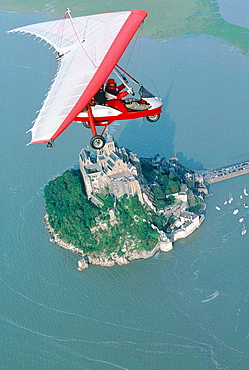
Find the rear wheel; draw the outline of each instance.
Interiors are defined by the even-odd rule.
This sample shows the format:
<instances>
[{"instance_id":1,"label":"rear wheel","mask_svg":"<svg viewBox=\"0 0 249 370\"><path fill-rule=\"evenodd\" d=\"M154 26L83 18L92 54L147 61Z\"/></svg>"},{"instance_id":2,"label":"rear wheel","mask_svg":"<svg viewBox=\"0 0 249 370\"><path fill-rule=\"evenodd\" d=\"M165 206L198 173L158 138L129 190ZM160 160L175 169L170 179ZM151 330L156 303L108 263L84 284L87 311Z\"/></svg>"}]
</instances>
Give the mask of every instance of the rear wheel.
<instances>
[{"instance_id":1,"label":"rear wheel","mask_svg":"<svg viewBox=\"0 0 249 370\"><path fill-rule=\"evenodd\" d=\"M146 116L146 119L150 122L155 122L159 120L160 116L160 114L156 114L158 115L148 116Z\"/></svg>"},{"instance_id":2,"label":"rear wheel","mask_svg":"<svg viewBox=\"0 0 249 370\"><path fill-rule=\"evenodd\" d=\"M90 144L92 148L98 150L96 149L101 149L105 145L105 141L104 137L100 135L95 135L97 136L93 136L90 141Z\"/></svg>"}]
</instances>

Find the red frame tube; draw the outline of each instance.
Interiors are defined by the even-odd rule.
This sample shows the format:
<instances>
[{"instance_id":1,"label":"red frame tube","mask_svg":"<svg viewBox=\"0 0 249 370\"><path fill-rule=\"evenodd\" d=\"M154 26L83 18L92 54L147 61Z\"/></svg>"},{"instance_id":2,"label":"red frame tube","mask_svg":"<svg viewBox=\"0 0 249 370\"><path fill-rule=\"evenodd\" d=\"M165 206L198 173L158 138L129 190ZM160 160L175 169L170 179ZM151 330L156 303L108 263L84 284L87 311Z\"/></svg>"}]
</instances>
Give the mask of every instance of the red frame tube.
<instances>
[{"instance_id":1,"label":"red frame tube","mask_svg":"<svg viewBox=\"0 0 249 370\"><path fill-rule=\"evenodd\" d=\"M91 127L92 135L95 136L97 135L97 132L95 124L94 119L92 112L92 110L90 104L87 105L87 110L89 119L90 127Z\"/></svg>"}]
</instances>

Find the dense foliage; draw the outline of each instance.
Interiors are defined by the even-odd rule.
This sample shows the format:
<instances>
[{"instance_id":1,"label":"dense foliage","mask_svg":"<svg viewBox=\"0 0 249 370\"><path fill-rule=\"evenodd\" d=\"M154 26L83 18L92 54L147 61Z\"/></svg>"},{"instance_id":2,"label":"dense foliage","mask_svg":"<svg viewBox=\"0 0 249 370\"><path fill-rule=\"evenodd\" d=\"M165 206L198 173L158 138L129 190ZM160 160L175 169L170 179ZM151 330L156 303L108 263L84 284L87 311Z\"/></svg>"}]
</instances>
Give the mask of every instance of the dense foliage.
<instances>
[{"instance_id":1,"label":"dense foliage","mask_svg":"<svg viewBox=\"0 0 249 370\"><path fill-rule=\"evenodd\" d=\"M154 196L154 204L157 209L164 209L168 206L174 203L174 196L171 194L177 193L180 189L180 179L177 175L170 171L168 167L164 167L159 170L155 170L153 166L149 163L142 163L142 171L144 176L150 185L151 190Z\"/></svg>"},{"instance_id":2,"label":"dense foliage","mask_svg":"<svg viewBox=\"0 0 249 370\"><path fill-rule=\"evenodd\" d=\"M79 170L71 170L63 173L63 175L57 177L46 186L44 190L46 202L46 208L49 218L49 222L51 226L62 239L82 249L85 253L98 255L103 251L108 253L115 252L121 255L125 253L123 249L124 243L134 250L151 250L156 244L158 237L158 231L151 227L151 222L159 226L163 224L163 220L161 216L156 215L140 203L137 196L129 198L125 196L115 200L108 194L107 196L100 194L101 199L105 205L99 208L87 199L81 174ZM110 210L114 209L114 223L110 218Z\"/></svg>"},{"instance_id":3,"label":"dense foliage","mask_svg":"<svg viewBox=\"0 0 249 370\"><path fill-rule=\"evenodd\" d=\"M84 245L90 248L93 242L92 236L89 230L95 223L95 218L100 215L100 210L95 205L88 201L85 191L84 185L81 178L79 169L64 172L62 176L58 176L47 185L44 190L46 202L46 208L49 218L49 222L51 226L62 238L78 247Z\"/></svg>"}]
</instances>

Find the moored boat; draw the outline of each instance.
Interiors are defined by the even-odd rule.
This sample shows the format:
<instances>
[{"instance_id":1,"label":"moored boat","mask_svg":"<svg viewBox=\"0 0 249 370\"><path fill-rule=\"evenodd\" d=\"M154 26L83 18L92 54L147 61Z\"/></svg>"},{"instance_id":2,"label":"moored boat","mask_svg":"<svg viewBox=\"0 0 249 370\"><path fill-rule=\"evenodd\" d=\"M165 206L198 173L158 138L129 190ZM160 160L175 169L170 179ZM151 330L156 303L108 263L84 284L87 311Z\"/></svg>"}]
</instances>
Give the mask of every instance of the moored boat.
<instances>
[{"instance_id":1,"label":"moored boat","mask_svg":"<svg viewBox=\"0 0 249 370\"><path fill-rule=\"evenodd\" d=\"M241 231L241 235L243 235L248 231L245 229Z\"/></svg>"}]
</instances>

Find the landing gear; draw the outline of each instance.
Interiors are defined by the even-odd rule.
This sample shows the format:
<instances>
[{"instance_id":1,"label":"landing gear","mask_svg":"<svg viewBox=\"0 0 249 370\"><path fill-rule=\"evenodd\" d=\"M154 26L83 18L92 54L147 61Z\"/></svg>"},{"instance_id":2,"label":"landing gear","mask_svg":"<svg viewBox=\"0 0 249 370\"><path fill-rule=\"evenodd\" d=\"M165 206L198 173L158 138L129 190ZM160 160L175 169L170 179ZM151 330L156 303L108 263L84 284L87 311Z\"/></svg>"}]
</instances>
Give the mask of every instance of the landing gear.
<instances>
[{"instance_id":1,"label":"landing gear","mask_svg":"<svg viewBox=\"0 0 249 370\"><path fill-rule=\"evenodd\" d=\"M150 122L155 122L159 120L160 116L160 114L156 114L158 115L148 116L146 116L146 119Z\"/></svg>"},{"instance_id":2,"label":"landing gear","mask_svg":"<svg viewBox=\"0 0 249 370\"><path fill-rule=\"evenodd\" d=\"M91 127L88 123L83 121L84 122L82 122L84 127L88 128L92 128Z\"/></svg>"},{"instance_id":3,"label":"landing gear","mask_svg":"<svg viewBox=\"0 0 249 370\"><path fill-rule=\"evenodd\" d=\"M92 148L98 150L96 149L100 149L103 148L105 144L105 140L103 136L99 135L95 135L97 136L93 136L90 141L90 144Z\"/></svg>"}]
</instances>

